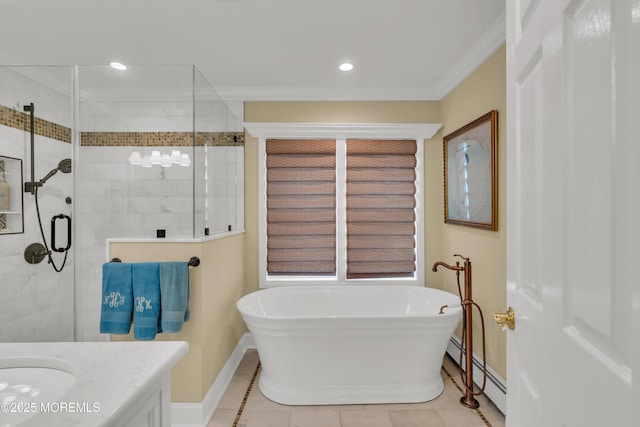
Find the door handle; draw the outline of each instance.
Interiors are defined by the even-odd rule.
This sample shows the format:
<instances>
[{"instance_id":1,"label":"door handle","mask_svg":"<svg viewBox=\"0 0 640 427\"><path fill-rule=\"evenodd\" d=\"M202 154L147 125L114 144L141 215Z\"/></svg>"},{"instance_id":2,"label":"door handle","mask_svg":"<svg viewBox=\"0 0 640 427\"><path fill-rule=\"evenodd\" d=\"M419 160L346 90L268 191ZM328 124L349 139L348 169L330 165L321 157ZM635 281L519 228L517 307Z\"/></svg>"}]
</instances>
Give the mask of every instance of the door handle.
<instances>
[{"instance_id":1,"label":"door handle","mask_svg":"<svg viewBox=\"0 0 640 427\"><path fill-rule=\"evenodd\" d=\"M515 329L515 313L512 307L508 307L508 310L504 313L494 313L494 318L497 323L501 326L503 331L508 327L511 331Z\"/></svg>"}]
</instances>

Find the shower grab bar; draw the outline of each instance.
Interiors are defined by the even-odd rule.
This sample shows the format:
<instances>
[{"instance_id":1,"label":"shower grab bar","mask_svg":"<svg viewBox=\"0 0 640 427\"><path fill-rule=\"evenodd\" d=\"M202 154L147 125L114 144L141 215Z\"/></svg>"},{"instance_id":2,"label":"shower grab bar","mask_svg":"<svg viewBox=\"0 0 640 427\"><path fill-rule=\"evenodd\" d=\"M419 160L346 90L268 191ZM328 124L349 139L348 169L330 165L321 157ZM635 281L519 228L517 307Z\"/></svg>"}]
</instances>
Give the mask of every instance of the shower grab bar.
<instances>
[{"instance_id":1,"label":"shower grab bar","mask_svg":"<svg viewBox=\"0 0 640 427\"><path fill-rule=\"evenodd\" d=\"M68 215L60 214L55 216L51 220L51 250L58 252L64 252L69 250L71 246L71 219ZM67 219L67 243L66 247L56 247L56 226L55 224L58 219Z\"/></svg>"},{"instance_id":2,"label":"shower grab bar","mask_svg":"<svg viewBox=\"0 0 640 427\"><path fill-rule=\"evenodd\" d=\"M193 258L192 256L188 262L188 265L192 267L196 267L200 265L200 260L199 258L194 256ZM116 257L116 258L111 259L110 263L111 262L122 262L122 260L121 259Z\"/></svg>"}]
</instances>

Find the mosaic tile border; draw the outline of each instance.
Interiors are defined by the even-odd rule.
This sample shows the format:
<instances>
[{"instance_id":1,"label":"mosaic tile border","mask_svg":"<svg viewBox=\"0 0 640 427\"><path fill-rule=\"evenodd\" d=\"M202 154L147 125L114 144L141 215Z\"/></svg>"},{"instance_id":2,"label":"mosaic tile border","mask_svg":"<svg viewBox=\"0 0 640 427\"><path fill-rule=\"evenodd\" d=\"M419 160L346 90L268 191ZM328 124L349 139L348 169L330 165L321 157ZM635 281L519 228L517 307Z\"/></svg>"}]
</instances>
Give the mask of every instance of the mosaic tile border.
<instances>
[{"instance_id":1,"label":"mosaic tile border","mask_svg":"<svg viewBox=\"0 0 640 427\"><path fill-rule=\"evenodd\" d=\"M463 389L456 381L452 375L446 370L444 366L443 365L442 370L453 383L463 396L465 395L465 391ZM475 408L477 409L473 409L486 425L488 427L492 427L492 425L486 417L481 411L480 408Z\"/></svg>"},{"instance_id":2,"label":"mosaic tile border","mask_svg":"<svg viewBox=\"0 0 640 427\"><path fill-rule=\"evenodd\" d=\"M71 143L71 137L72 133L70 128L36 117L34 119L34 133L38 135L46 137L67 143ZM0 125L6 126L27 132L30 132L30 114L4 106L0 106Z\"/></svg>"},{"instance_id":3,"label":"mosaic tile border","mask_svg":"<svg viewBox=\"0 0 640 427\"><path fill-rule=\"evenodd\" d=\"M141 147L148 146L192 146L193 132L81 132L81 146L137 146ZM244 132L196 132L196 146L244 146ZM71 143L72 137L72 129L41 118L34 117L34 134L67 143ZM0 125L9 127L30 133L30 114L0 105Z\"/></svg>"},{"instance_id":4,"label":"mosaic tile border","mask_svg":"<svg viewBox=\"0 0 640 427\"><path fill-rule=\"evenodd\" d=\"M261 368L261 364L259 361L255 370L252 378L246 391L233 423L231 427L238 427L238 424L242 415L250 393L253 387L258 376L258 374Z\"/></svg>"},{"instance_id":5,"label":"mosaic tile border","mask_svg":"<svg viewBox=\"0 0 640 427\"><path fill-rule=\"evenodd\" d=\"M81 146L107 147L114 146L120 147L173 146L192 146L193 132L81 132ZM202 146L206 145L210 146L244 146L244 132L196 132L196 137L195 146Z\"/></svg>"}]
</instances>

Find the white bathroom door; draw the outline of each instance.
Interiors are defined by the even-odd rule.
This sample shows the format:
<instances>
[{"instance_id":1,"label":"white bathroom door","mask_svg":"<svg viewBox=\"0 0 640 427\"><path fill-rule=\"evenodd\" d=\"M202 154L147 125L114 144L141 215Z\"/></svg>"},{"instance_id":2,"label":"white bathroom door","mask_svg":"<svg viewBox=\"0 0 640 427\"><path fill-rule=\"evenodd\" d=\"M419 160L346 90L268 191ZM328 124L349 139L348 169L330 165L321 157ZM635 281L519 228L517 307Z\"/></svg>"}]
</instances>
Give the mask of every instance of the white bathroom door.
<instances>
[{"instance_id":1,"label":"white bathroom door","mask_svg":"<svg viewBox=\"0 0 640 427\"><path fill-rule=\"evenodd\" d=\"M640 0L506 0L507 36L507 303L515 309L516 328L507 332L507 427L594 426L639 426L640 397L637 377L640 373L640 165Z\"/></svg>"}]
</instances>

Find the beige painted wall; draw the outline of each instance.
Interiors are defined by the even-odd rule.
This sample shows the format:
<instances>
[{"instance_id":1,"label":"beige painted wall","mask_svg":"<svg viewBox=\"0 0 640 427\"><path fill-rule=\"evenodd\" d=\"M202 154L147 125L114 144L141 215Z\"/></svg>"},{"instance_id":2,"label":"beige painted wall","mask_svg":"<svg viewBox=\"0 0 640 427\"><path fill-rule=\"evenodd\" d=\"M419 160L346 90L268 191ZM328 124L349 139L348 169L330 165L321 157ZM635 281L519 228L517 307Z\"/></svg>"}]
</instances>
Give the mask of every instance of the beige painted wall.
<instances>
[{"instance_id":1,"label":"beige painted wall","mask_svg":"<svg viewBox=\"0 0 640 427\"><path fill-rule=\"evenodd\" d=\"M190 268L190 301L191 319L185 323L182 332L174 334L158 334L156 340L162 341L173 340L187 341L190 347L188 352L172 370L172 402L200 403L246 330L244 323L235 306L236 301L243 295L249 292L244 275L244 233L206 242L170 243L165 242L151 243L110 243L110 257L118 257L127 262L165 261L188 260L193 256L198 256L202 262L199 266ZM134 336L130 335L112 335L113 341L132 341Z\"/></svg>"},{"instance_id":2,"label":"beige painted wall","mask_svg":"<svg viewBox=\"0 0 640 427\"><path fill-rule=\"evenodd\" d=\"M440 113L438 101L394 101L392 102L245 102L245 122L297 122L320 123L428 123L439 122Z\"/></svg>"},{"instance_id":3,"label":"beige painted wall","mask_svg":"<svg viewBox=\"0 0 640 427\"><path fill-rule=\"evenodd\" d=\"M473 298L483 310L486 324L486 341L487 363L504 378L506 378L506 337L493 319L493 313L506 311L506 140L506 51L504 47L500 49L445 98L441 100L441 112L443 124L442 135L445 136L495 108L498 112L498 231L481 230L457 225L442 224L442 259L449 263L454 261L453 254L458 253L471 259L473 271ZM444 280L443 289L452 292L457 292L454 273L443 270ZM474 350L481 356L479 315L474 314ZM443 187L440 187L440 198L443 199ZM442 157L442 142L439 148ZM439 168L442 175L442 163Z\"/></svg>"}]
</instances>

